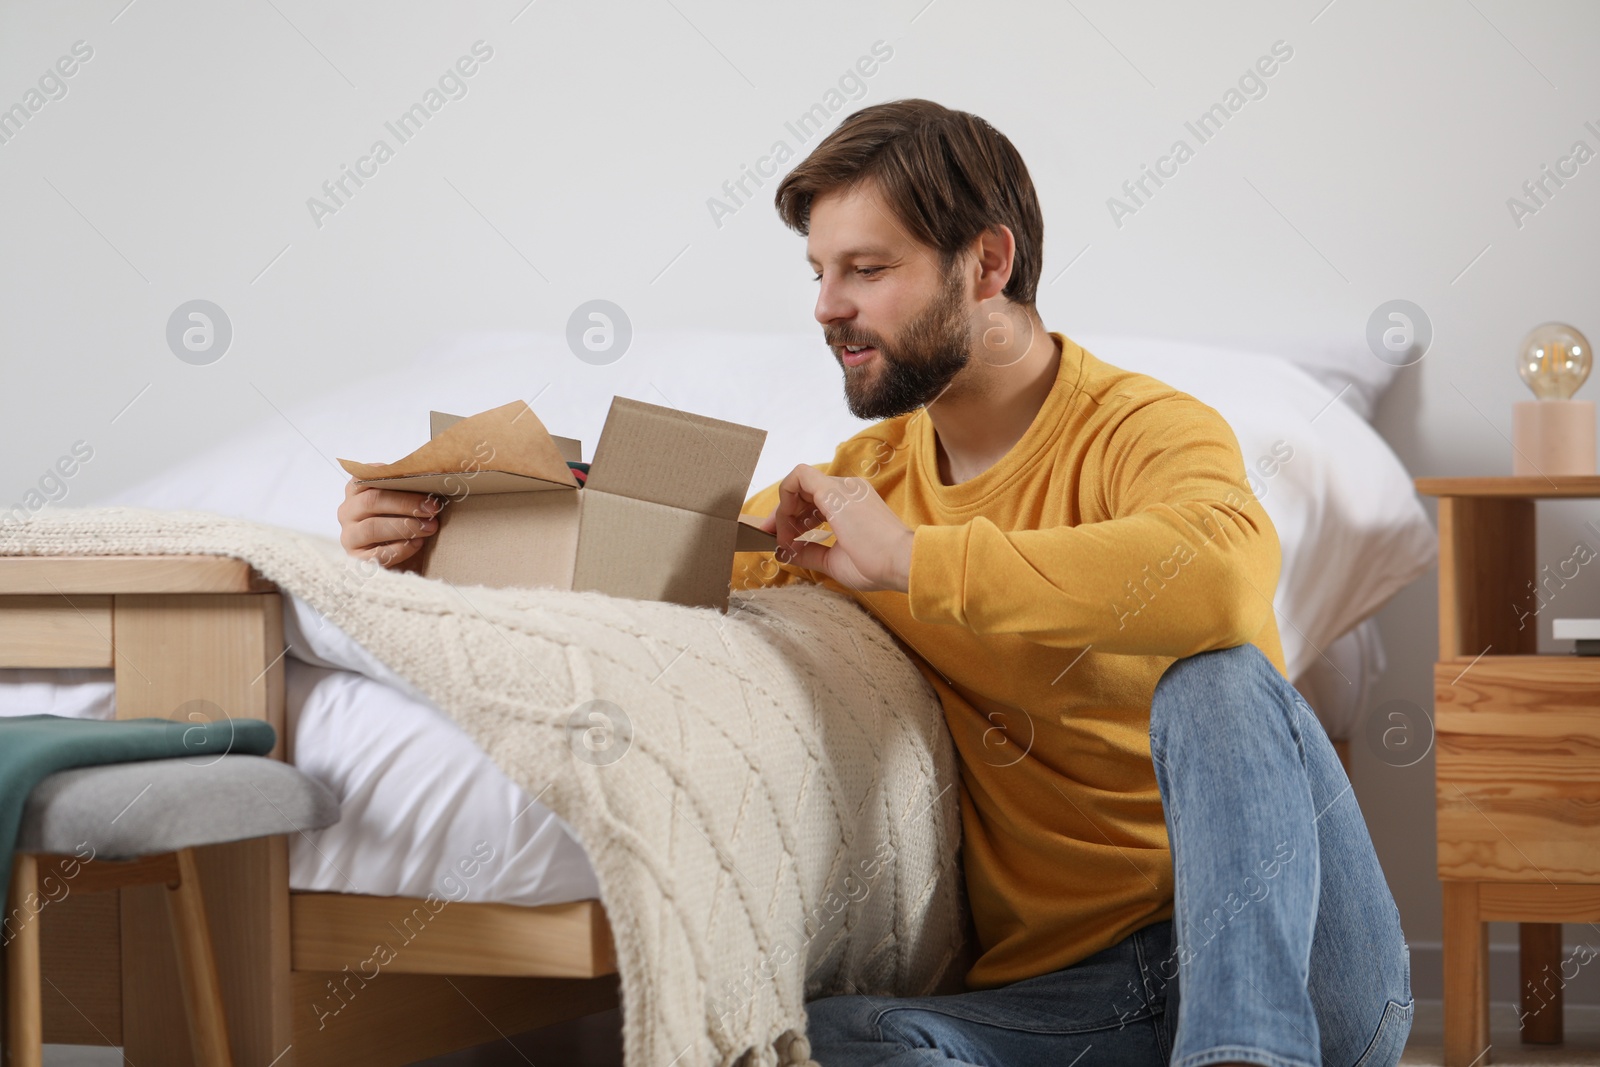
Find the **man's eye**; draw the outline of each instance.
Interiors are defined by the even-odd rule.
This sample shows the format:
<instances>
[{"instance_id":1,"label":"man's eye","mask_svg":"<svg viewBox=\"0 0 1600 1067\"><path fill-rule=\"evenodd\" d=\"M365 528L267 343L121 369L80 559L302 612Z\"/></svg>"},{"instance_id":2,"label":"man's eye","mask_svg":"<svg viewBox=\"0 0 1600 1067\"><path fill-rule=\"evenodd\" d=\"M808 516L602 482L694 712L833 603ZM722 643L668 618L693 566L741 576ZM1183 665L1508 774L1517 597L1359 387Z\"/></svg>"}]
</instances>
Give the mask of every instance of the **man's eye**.
<instances>
[{"instance_id":1,"label":"man's eye","mask_svg":"<svg viewBox=\"0 0 1600 1067\"><path fill-rule=\"evenodd\" d=\"M882 267L872 267L870 268L857 268L855 272L859 275L866 277L872 277L886 269ZM820 272L813 274L813 281L820 281L822 276Z\"/></svg>"}]
</instances>

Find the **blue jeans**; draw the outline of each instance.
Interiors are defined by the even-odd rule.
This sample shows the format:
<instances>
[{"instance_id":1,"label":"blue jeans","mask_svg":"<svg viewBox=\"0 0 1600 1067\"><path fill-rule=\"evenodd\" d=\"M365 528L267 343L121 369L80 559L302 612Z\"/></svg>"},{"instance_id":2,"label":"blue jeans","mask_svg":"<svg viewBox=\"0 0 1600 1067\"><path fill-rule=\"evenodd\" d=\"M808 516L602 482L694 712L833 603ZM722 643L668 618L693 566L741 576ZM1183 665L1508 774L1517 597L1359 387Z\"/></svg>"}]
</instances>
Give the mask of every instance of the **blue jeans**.
<instances>
[{"instance_id":1,"label":"blue jeans","mask_svg":"<svg viewBox=\"0 0 1600 1067\"><path fill-rule=\"evenodd\" d=\"M1398 914L1343 767L1312 710L1256 647L1246 646L1179 659L1161 677L1152 702L1150 741L1174 862L1174 918L1149 925L1071 967L995 989L919 999L839 995L807 1007L813 1057L824 1067L900 1067L1106 1064L1190 1067L1236 1061L1278 1067L1392 1067L1401 1055L1413 1018L1408 952Z\"/></svg>"}]
</instances>

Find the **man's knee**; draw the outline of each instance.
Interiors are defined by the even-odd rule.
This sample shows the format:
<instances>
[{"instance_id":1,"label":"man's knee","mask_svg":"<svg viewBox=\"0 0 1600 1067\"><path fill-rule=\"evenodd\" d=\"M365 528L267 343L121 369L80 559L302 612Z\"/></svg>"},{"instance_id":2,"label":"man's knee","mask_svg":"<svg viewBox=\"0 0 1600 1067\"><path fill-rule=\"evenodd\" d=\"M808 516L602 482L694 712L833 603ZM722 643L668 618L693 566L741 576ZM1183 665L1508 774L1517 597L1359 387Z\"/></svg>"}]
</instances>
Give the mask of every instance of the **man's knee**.
<instances>
[{"instance_id":1,"label":"man's knee","mask_svg":"<svg viewBox=\"0 0 1600 1067\"><path fill-rule=\"evenodd\" d=\"M1202 722L1209 727L1216 724L1216 708L1248 707L1255 703L1257 697L1271 698L1270 681L1276 670L1260 649L1250 643L1226 649L1204 652L1175 660L1162 675L1155 688L1151 708L1151 731L1153 736L1171 719ZM1199 706L1207 709L1204 715L1194 713Z\"/></svg>"},{"instance_id":2,"label":"man's knee","mask_svg":"<svg viewBox=\"0 0 1600 1067\"><path fill-rule=\"evenodd\" d=\"M828 1061L827 1053L851 1048L858 1053L863 1046L880 1046L887 1055L890 1050L943 1049L960 1040L960 1024L947 1014L922 1009L915 1000L855 995L846 995L820 999L807 1004L807 1035L815 1058L825 1065Z\"/></svg>"},{"instance_id":3,"label":"man's knee","mask_svg":"<svg viewBox=\"0 0 1600 1067\"><path fill-rule=\"evenodd\" d=\"M822 1049L850 1043L877 1041L880 1037L877 1022L880 1011L873 998L857 995L842 995L815 1000L806 1005L808 1039L813 1049Z\"/></svg>"}]
</instances>

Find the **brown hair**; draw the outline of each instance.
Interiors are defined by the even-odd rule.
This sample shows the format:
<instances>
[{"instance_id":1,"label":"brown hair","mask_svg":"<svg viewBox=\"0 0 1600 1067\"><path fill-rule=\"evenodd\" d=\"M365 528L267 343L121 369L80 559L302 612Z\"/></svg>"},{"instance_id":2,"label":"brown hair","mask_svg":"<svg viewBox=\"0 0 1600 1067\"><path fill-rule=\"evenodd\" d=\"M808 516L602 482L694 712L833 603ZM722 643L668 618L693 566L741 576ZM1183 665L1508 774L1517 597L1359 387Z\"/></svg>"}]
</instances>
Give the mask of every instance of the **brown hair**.
<instances>
[{"instance_id":1,"label":"brown hair","mask_svg":"<svg viewBox=\"0 0 1600 1067\"><path fill-rule=\"evenodd\" d=\"M786 225L801 235L808 235L814 197L860 180L874 180L896 216L915 239L940 251L946 270L959 252L983 232L1002 224L1010 228L1015 238L1013 269L1003 294L1016 304L1033 307L1042 263L1043 221L1038 199L1026 166L1012 143L982 118L923 99L906 99L870 106L850 115L780 182L775 195L776 209Z\"/></svg>"}]
</instances>

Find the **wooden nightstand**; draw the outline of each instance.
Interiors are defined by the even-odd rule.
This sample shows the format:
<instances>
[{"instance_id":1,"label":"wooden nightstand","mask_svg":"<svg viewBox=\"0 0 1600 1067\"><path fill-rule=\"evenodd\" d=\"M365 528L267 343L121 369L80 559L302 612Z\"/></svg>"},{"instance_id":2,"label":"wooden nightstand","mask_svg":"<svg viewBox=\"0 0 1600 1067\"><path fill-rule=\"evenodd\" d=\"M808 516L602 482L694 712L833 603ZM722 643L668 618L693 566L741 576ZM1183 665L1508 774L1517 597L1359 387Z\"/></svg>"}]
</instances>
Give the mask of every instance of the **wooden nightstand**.
<instances>
[{"instance_id":1,"label":"wooden nightstand","mask_svg":"<svg viewBox=\"0 0 1600 1067\"><path fill-rule=\"evenodd\" d=\"M1600 477L1418 478L1418 492L1438 497L1440 639L1435 675L1436 780L1438 872L1443 884L1443 934L1445 1065L1452 1067L1489 1063L1488 921L1519 922L1524 1043L1551 1044L1562 1041L1561 922L1600 922L1600 657L1537 654L1538 625L1557 608L1536 609L1576 576L1566 556L1542 562L1536 558L1535 501L1542 499L1600 498Z\"/></svg>"}]
</instances>

